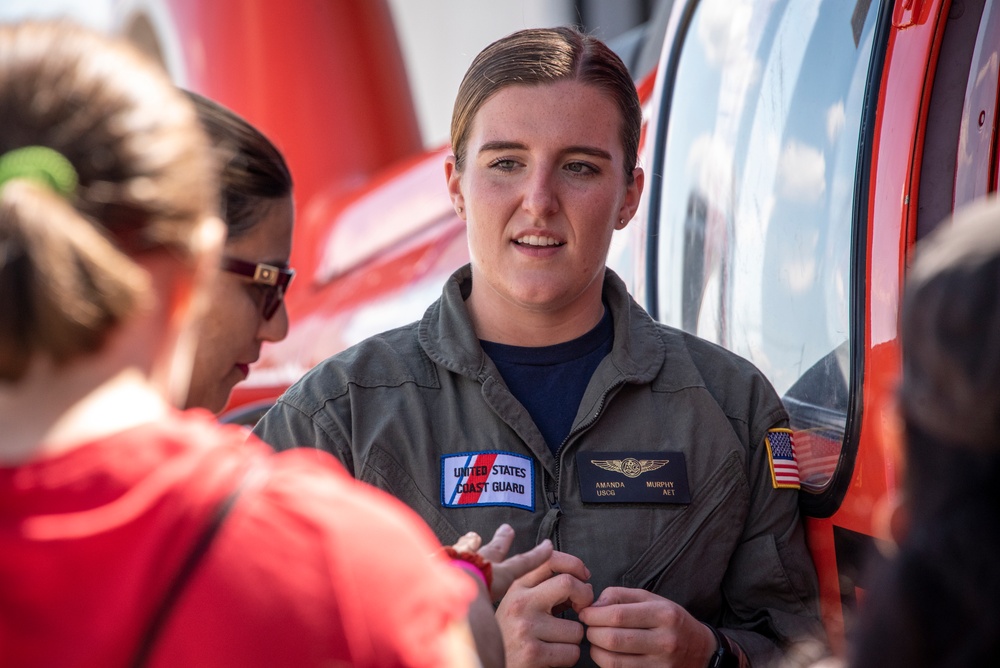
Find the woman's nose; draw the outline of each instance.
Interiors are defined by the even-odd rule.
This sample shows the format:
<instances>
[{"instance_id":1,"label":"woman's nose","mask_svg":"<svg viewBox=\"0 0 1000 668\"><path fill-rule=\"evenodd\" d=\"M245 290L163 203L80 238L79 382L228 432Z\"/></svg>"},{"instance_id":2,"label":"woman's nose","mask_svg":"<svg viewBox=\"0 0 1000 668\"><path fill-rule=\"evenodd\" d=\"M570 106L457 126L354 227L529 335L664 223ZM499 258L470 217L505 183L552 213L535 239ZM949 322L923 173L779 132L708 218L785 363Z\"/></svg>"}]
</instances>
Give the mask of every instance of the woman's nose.
<instances>
[{"instance_id":1,"label":"woman's nose","mask_svg":"<svg viewBox=\"0 0 1000 668\"><path fill-rule=\"evenodd\" d=\"M260 325L258 331L261 340L272 342L277 342L282 340L287 336L289 327L289 319L285 303L283 300L277 310L271 318L266 321L261 315Z\"/></svg>"},{"instance_id":2,"label":"woman's nose","mask_svg":"<svg viewBox=\"0 0 1000 668\"><path fill-rule=\"evenodd\" d=\"M552 176L545 170L536 170L526 182L522 207L535 218L546 218L558 210L558 198L553 187Z\"/></svg>"}]
</instances>

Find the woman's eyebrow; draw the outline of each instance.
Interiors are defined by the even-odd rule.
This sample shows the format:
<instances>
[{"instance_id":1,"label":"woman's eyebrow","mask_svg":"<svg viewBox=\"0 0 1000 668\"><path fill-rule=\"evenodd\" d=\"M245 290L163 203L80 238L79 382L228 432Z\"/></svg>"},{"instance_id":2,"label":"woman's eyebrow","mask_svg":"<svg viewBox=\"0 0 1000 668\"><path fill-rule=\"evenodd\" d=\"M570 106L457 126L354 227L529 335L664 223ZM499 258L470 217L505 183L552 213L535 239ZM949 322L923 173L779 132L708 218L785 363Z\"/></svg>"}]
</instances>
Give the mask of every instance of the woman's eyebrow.
<instances>
[{"instance_id":1,"label":"woman's eyebrow","mask_svg":"<svg viewBox=\"0 0 1000 668\"><path fill-rule=\"evenodd\" d=\"M607 151L597 147L585 145L578 146L571 146L564 149L562 153L570 154L579 153L608 160L612 160L612 155Z\"/></svg>"},{"instance_id":2,"label":"woman's eyebrow","mask_svg":"<svg viewBox=\"0 0 1000 668\"><path fill-rule=\"evenodd\" d=\"M478 149L480 154L494 151L515 150L528 150L528 146L520 142L505 140L495 140L486 142ZM612 155L608 151L594 146L584 145L576 145L567 147L562 150L562 154L583 154L607 160L612 160Z\"/></svg>"},{"instance_id":3,"label":"woman's eyebrow","mask_svg":"<svg viewBox=\"0 0 1000 668\"><path fill-rule=\"evenodd\" d=\"M487 152L493 151L514 150L527 150L527 146L524 144L519 142L506 140L496 140L486 142L480 147L478 152L481 154Z\"/></svg>"}]
</instances>

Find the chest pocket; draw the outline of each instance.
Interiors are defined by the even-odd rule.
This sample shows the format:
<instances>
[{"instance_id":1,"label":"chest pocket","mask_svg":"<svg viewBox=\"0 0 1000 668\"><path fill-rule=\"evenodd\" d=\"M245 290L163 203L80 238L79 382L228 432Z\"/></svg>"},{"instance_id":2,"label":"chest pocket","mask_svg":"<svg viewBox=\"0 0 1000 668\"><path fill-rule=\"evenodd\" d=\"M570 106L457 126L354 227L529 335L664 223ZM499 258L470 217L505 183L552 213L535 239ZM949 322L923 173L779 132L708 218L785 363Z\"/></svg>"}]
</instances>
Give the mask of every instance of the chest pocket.
<instances>
[{"instance_id":1,"label":"chest pocket","mask_svg":"<svg viewBox=\"0 0 1000 668\"><path fill-rule=\"evenodd\" d=\"M740 532L749 507L749 490L739 456L732 452L707 480L701 490L693 490L693 496L704 501L686 507L665 526L649 547L622 577L622 586L646 589L674 600L685 601L690 611L697 616L700 606L715 610L719 588L729 560L740 538Z\"/></svg>"}]
</instances>

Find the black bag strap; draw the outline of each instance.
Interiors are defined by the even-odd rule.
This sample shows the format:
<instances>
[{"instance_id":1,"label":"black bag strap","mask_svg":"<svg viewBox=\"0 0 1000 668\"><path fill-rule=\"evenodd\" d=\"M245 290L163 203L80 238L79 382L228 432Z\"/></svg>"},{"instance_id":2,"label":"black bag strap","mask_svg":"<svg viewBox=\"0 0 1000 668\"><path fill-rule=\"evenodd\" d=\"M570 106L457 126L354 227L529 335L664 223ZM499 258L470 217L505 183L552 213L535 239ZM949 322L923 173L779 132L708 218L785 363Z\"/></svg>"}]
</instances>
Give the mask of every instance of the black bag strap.
<instances>
[{"instance_id":1,"label":"black bag strap","mask_svg":"<svg viewBox=\"0 0 1000 668\"><path fill-rule=\"evenodd\" d=\"M140 668L145 666L162 631L181 594L191 579L195 571L209 550L214 540L239 497L247 485L247 481L255 467L251 467L243 476L240 482L221 500L174 577L147 627L131 664L132 668Z\"/></svg>"}]
</instances>

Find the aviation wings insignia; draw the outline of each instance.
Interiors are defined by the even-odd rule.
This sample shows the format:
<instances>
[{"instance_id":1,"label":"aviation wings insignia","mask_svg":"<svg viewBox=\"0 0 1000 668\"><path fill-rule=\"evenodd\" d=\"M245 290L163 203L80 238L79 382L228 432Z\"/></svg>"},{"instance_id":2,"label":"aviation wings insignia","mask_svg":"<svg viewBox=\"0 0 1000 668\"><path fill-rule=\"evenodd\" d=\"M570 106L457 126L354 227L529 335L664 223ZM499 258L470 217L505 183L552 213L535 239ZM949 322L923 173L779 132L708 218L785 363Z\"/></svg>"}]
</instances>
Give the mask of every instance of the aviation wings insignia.
<instances>
[{"instance_id":1,"label":"aviation wings insignia","mask_svg":"<svg viewBox=\"0 0 1000 668\"><path fill-rule=\"evenodd\" d=\"M602 469L622 474L630 478L635 478L647 472L656 470L668 464L670 460L638 460L634 458L624 458L626 459L604 460L591 460L591 463Z\"/></svg>"}]
</instances>

